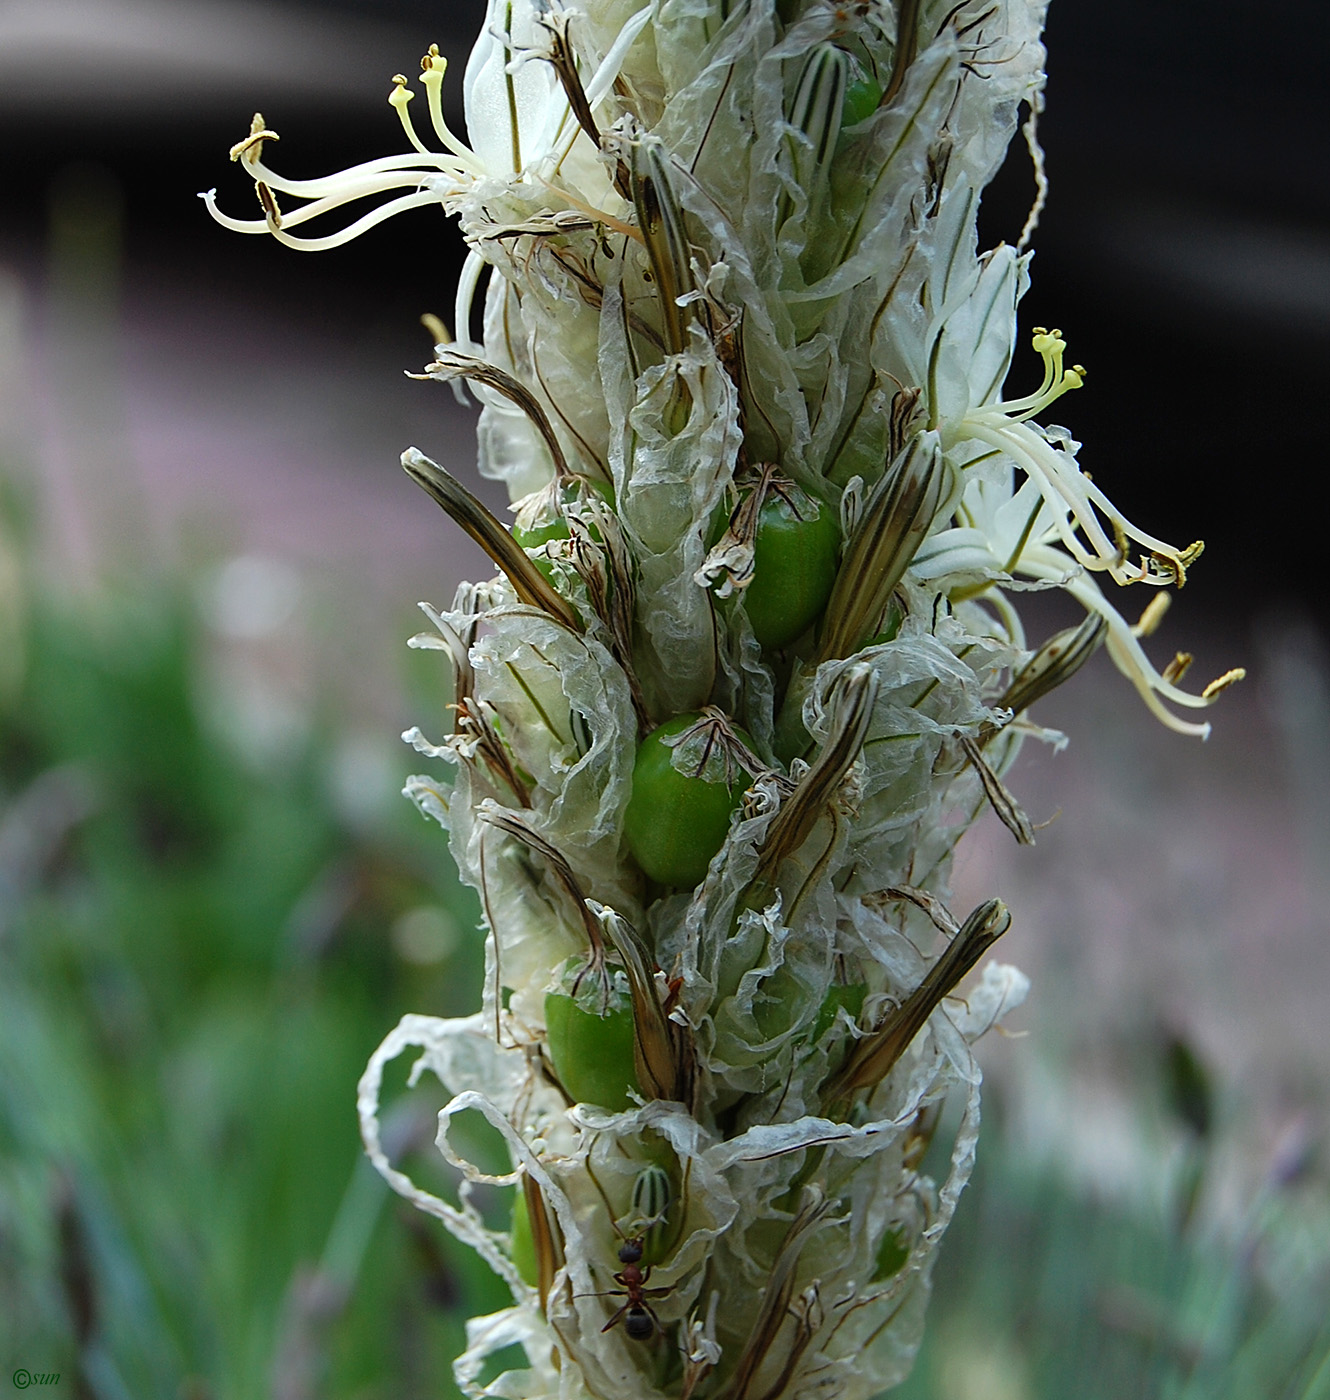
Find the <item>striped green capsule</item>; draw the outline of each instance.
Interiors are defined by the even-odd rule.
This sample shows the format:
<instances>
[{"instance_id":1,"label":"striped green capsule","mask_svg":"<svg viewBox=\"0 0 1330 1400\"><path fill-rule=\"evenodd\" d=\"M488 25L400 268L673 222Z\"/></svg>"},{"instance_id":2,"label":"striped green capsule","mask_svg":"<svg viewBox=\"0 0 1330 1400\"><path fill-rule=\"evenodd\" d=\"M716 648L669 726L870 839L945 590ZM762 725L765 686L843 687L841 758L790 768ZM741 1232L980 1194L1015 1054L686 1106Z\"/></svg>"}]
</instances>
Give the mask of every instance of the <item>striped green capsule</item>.
<instances>
[{"instance_id":1,"label":"striped green capsule","mask_svg":"<svg viewBox=\"0 0 1330 1400\"><path fill-rule=\"evenodd\" d=\"M825 169L834 150L841 126L848 83L849 56L832 44L821 44L810 53L801 72L789 113L789 124L807 136L810 146L800 151L796 146L795 163L800 182L807 189L817 173Z\"/></svg>"},{"instance_id":2,"label":"striped green capsule","mask_svg":"<svg viewBox=\"0 0 1330 1400\"><path fill-rule=\"evenodd\" d=\"M632 1197L630 1232L642 1241L644 1263L655 1264L660 1263L666 1249L670 1228L668 1218L673 1200L673 1192L669 1175L665 1168L657 1164L650 1164L640 1171L634 1181Z\"/></svg>"}]
</instances>

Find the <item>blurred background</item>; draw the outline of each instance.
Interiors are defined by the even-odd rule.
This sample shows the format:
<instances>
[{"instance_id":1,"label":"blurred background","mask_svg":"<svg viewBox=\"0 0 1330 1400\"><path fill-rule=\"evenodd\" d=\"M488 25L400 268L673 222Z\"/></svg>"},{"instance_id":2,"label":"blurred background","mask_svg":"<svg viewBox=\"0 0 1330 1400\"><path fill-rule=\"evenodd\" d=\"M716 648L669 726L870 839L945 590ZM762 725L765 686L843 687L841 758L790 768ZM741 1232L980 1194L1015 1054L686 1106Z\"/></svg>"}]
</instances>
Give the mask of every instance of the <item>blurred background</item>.
<instances>
[{"instance_id":1,"label":"blurred background","mask_svg":"<svg viewBox=\"0 0 1330 1400\"><path fill-rule=\"evenodd\" d=\"M397 218L343 249L307 256L214 226L194 195L216 184L224 209L249 217L253 194L226 154L258 107L284 140L273 162L291 176L319 175L401 147L385 92L433 41L460 64L481 17L475 0L0 0L0 1385L57 1372L66 1391L100 1400L449 1396L464 1316L502 1306L503 1291L440 1231L391 1201L359 1158L353 1087L368 1054L404 1011L460 1015L479 1003L480 944L443 840L396 795L413 759L395 736L411 722L438 731L447 687L436 656L406 652L418 598L439 603L487 567L396 467L408 443L468 474L470 418L440 386L406 380L430 352L421 313L450 314L460 242L439 211ZM1052 181L1024 322L1061 326L1090 379L1061 414L1087 446L1081 460L1129 515L1168 539L1209 543L1156 646L1194 651L1201 679L1245 663L1250 677L1216 709L1205 746L1160 729L1101 656L1040 713L1073 738L1062 755L1028 752L1011 783L1041 829L1034 849L1018 850L996 822L973 833L956 875L958 907L998 893L1017 915L1004 954L1031 972L1035 990L1012 1035L986 1043L988 1132L939 1270L935 1310L908 1400L1061 1400L1076 1397L1330 1397L1330 1052L1330 672L1323 619L1325 540L1309 532L1330 321L1330 131L1321 72L1330 12L1303 0L1256 8L1229 0L1061 0L1050 12L1048 112L1041 126ZM450 1189L429 1148L438 1093L397 1095L388 1133L415 1174ZM1017 236L1033 189L1026 159L1014 157L984 207L987 240ZM1070 620L1054 606L1034 613L1034 636ZM509 1207L497 1192L482 1205L500 1225Z\"/></svg>"}]
</instances>

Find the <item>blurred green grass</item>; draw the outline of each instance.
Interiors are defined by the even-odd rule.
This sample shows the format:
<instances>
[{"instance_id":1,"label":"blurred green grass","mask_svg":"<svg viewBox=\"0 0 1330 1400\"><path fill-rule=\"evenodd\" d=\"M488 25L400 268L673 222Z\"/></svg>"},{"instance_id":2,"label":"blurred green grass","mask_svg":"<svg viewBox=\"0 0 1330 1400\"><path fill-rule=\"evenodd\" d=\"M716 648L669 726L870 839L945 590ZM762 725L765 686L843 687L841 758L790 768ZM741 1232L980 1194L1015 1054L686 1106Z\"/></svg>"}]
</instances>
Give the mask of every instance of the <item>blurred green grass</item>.
<instances>
[{"instance_id":1,"label":"blurred green grass","mask_svg":"<svg viewBox=\"0 0 1330 1400\"><path fill-rule=\"evenodd\" d=\"M0 1361L34 1370L84 1371L87 1393L99 1396L447 1395L464 1312L502 1302L487 1274L447 1242L405 1228L360 1154L353 1092L368 1055L403 1010L469 1011L482 966L473 905L457 884L444 840L402 801L373 829L343 818L331 793L329 716L283 761L252 764L203 715L205 629L186 584L60 600L9 568L6 687L0 702ZM421 919L465 931L449 961L409 962L394 951L390 931Z\"/></svg>"},{"instance_id":2,"label":"blurred green grass","mask_svg":"<svg viewBox=\"0 0 1330 1400\"><path fill-rule=\"evenodd\" d=\"M504 1305L504 1291L436 1226L395 1203L360 1158L353 1089L369 1053L404 1011L463 1014L478 1004L481 958L474 903L457 885L444 840L403 802L375 823L350 821L333 798L329 762L339 730L334 700L283 759L256 765L207 716L206 630L187 579L63 599L38 585L11 528L0 605L0 1364L60 1373L73 1394L217 1400L452 1396L451 1359L462 1347L462 1318ZM1032 1166L999 1120L984 1134L977 1173L943 1250L926 1345L902 1400L1090 1400L1156 1396L1180 1400L1330 1400L1330 1298L1323 1191L1305 1200L1297 1171L1270 1185L1237 1234L1201 1230L1191 1216L1214 1126L1204 1068L1182 1059L1175 1109L1193 1149L1171 1205L1098 1201L1045 1166ZM438 1093L423 1087L391 1109L387 1134L436 1189L447 1180L429 1148ZM447 959L402 956L401 929L461 931ZM485 1202L499 1224L506 1202Z\"/></svg>"}]
</instances>

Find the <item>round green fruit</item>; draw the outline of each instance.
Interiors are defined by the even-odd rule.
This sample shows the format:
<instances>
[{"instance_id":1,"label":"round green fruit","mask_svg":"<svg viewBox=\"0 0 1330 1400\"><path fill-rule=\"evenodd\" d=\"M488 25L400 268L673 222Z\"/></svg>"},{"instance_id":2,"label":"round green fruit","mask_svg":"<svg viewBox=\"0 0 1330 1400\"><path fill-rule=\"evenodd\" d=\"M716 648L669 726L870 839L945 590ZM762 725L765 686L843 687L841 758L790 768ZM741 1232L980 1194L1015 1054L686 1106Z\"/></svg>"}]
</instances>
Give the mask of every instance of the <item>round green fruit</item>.
<instances>
[{"instance_id":1,"label":"round green fruit","mask_svg":"<svg viewBox=\"0 0 1330 1400\"><path fill-rule=\"evenodd\" d=\"M841 536L836 510L793 485L768 495L760 511L754 545L754 569L752 579L743 594L744 606L756 638L763 647L771 650L791 644L822 616L835 581Z\"/></svg>"},{"instance_id":2,"label":"round green fruit","mask_svg":"<svg viewBox=\"0 0 1330 1400\"><path fill-rule=\"evenodd\" d=\"M625 1005L600 1016L581 1007L572 997L553 991L545 999L546 1034L550 1058L558 1080L575 1102L592 1104L617 1113L633 1107L630 1091L639 1091L634 1055L634 1023L631 1007Z\"/></svg>"},{"instance_id":3,"label":"round green fruit","mask_svg":"<svg viewBox=\"0 0 1330 1400\"><path fill-rule=\"evenodd\" d=\"M570 531L565 510L592 494L604 501L606 497L606 489L596 482L581 478L573 478L560 488L547 488L536 519L524 524L525 512L520 513L512 528L513 538L525 549L536 549L555 539L569 539ZM599 543L601 534L594 521L587 525L591 538ZM527 497L526 502L534 501L536 497Z\"/></svg>"},{"instance_id":4,"label":"round green fruit","mask_svg":"<svg viewBox=\"0 0 1330 1400\"><path fill-rule=\"evenodd\" d=\"M639 746L634 767L631 796L623 819L627 846L643 871L659 884L678 887L694 887L705 877L709 864L724 842L733 815L749 782L742 770L734 769L730 784L724 780L722 761L713 765L722 771L716 778L676 771L671 761L674 749L664 742L703 721L701 714L691 713L674 717L651 733ZM739 739L752 746L748 737L736 729Z\"/></svg>"},{"instance_id":5,"label":"round green fruit","mask_svg":"<svg viewBox=\"0 0 1330 1400\"><path fill-rule=\"evenodd\" d=\"M881 86L871 76L851 82L846 88L842 107L841 128L849 128L865 120L877 110L883 94Z\"/></svg>"},{"instance_id":6,"label":"round green fruit","mask_svg":"<svg viewBox=\"0 0 1330 1400\"><path fill-rule=\"evenodd\" d=\"M884 1234L878 1249L873 1277L873 1282L880 1282L896 1275L908 1260L911 1250L909 1238L903 1226L896 1226Z\"/></svg>"},{"instance_id":7,"label":"round green fruit","mask_svg":"<svg viewBox=\"0 0 1330 1400\"><path fill-rule=\"evenodd\" d=\"M520 1277L531 1287L538 1286L539 1272L525 1192L519 1184L514 1200L511 1219L511 1237L510 1258Z\"/></svg>"}]
</instances>

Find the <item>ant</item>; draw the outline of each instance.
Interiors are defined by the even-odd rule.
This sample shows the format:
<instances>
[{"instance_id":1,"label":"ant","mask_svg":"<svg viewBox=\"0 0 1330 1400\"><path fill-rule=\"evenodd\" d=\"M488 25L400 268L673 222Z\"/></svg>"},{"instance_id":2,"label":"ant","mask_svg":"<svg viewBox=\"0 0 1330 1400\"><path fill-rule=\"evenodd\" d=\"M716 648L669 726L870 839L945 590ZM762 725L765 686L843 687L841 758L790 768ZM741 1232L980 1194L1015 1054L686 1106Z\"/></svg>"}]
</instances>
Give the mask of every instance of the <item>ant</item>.
<instances>
[{"instance_id":1,"label":"ant","mask_svg":"<svg viewBox=\"0 0 1330 1400\"><path fill-rule=\"evenodd\" d=\"M625 1240L618 1250L618 1257L624 1268L612 1276L621 1287L610 1296L626 1295L626 1301L613 1315L600 1331L607 1332L622 1320L628 1336L635 1340L647 1340L656 1331L664 1332L663 1325L646 1299L648 1295L659 1297L670 1292L665 1288L646 1290L645 1285L650 1276L652 1266L648 1264L644 1270L640 1265L644 1251L643 1238L639 1237Z\"/></svg>"}]
</instances>

